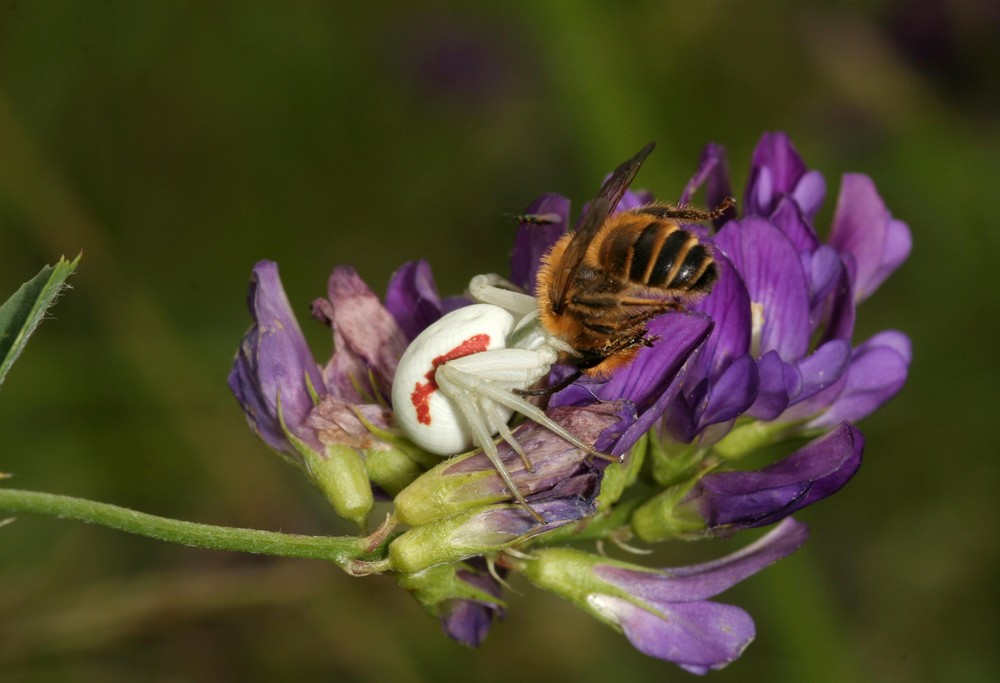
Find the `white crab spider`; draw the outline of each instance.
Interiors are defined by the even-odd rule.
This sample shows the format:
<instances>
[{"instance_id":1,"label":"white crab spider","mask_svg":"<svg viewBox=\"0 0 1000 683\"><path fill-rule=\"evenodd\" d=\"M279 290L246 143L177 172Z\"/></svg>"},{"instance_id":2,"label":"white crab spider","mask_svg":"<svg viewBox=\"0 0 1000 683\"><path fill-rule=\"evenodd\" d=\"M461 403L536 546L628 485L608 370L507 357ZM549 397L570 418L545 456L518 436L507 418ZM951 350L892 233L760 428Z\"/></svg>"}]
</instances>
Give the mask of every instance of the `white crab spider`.
<instances>
[{"instance_id":1,"label":"white crab spider","mask_svg":"<svg viewBox=\"0 0 1000 683\"><path fill-rule=\"evenodd\" d=\"M478 447L483 449L515 498L540 521L544 521L532 510L500 459L494 437L498 435L518 453L530 471L532 465L506 424L515 411L538 423L580 449L603 458L610 458L585 444L514 390L526 390L548 374L561 352L574 353L570 346L546 333L539 322L536 298L507 288L512 286L497 275L480 275L473 278L468 289L478 303L449 312L418 335L408 347L398 363L392 389L392 402L398 424L412 441L425 450L442 455L454 455Z\"/></svg>"}]
</instances>

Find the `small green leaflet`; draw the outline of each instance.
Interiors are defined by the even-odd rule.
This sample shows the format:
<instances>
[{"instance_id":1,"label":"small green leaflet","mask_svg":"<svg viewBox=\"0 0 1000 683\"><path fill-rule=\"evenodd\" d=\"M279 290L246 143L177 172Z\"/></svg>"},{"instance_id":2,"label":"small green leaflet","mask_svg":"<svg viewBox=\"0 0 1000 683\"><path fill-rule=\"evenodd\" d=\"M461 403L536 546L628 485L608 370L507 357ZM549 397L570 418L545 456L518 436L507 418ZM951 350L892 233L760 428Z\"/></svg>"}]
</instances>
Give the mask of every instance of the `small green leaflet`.
<instances>
[{"instance_id":1,"label":"small green leaflet","mask_svg":"<svg viewBox=\"0 0 1000 683\"><path fill-rule=\"evenodd\" d=\"M80 259L80 255L71 262L62 257L55 266L46 266L33 278L21 286L0 308L0 384L2 384L11 366L23 350L28 338L42 320L45 313L66 286L64 281L73 273Z\"/></svg>"}]
</instances>

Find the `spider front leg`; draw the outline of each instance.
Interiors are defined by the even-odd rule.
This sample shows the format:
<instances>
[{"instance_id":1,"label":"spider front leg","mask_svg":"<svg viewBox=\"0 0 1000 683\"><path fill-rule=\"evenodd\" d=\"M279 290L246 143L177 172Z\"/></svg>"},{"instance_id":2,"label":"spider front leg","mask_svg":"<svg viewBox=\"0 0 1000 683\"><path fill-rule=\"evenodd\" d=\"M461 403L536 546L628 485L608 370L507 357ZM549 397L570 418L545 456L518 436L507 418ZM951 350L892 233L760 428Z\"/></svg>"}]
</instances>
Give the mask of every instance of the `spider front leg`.
<instances>
[{"instance_id":1,"label":"spider front leg","mask_svg":"<svg viewBox=\"0 0 1000 683\"><path fill-rule=\"evenodd\" d=\"M541 409L512 391L530 386L546 375L558 356L558 352L547 345L535 350L517 349L496 349L455 359L437 368L435 379L441 392L453 401L463 415L478 446L485 452L516 499L530 511L530 507L514 483L509 472L501 460L492 436L497 433L523 458L530 470L530 462L506 425L501 407L519 413L543 426L574 446L592 455L605 459L617 460L595 450L591 445L584 443L546 415Z\"/></svg>"},{"instance_id":2,"label":"spider front leg","mask_svg":"<svg viewBox=\"0 0 1000 683\"><path fill-rule=\"evenodd\" d=\"M472 298L479 302L498 306L518 316L523 316L537 310L537 300L532 296L521 292L517 286L496 274L484 274L473 277L469 285L469 292Z\"/></svg>"}]
</instances>

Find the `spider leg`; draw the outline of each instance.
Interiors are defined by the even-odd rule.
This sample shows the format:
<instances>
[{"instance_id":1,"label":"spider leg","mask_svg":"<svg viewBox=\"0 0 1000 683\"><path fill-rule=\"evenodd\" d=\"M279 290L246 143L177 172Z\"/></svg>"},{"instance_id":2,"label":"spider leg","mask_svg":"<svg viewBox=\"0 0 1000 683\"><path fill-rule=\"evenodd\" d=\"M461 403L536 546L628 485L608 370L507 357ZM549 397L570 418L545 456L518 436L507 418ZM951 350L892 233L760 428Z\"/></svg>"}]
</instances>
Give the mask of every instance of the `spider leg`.
<instances>
[{"instance_id":1,"label":"spider leg","mask_svg":"<svg viewBox=\"0 0 1000 683\"><path fill-rule=\"evenodd\" d=\"M515 386L529 387L546 373L558 354L553 348L544 347L534 351L519 349L498 349L455 359L439 367L436 376L439 385L446 395L452 395L445 385L488 399L519 413L545 427L576 447L596 457L620 463L620 459L600 452L581 441L560 425L547 416L541 409L512 391Z\"/></svg>"},{"instance_id":2,"label":"spider leg","mask_svg":"<svg viewBox=\"0 0 1000 683\"><path fill-rule=\"evenodd\" d=\"M439 367L438 376L439 388L452 399L463 415L469 427L475 442L487 456L513 496L538 522L544 524L545 520L539 513L532 508L518 488L500 457L490 429L488 425L473 399L474 393L461 390L448 382L446 378L440 377L441 373Z\"/></svg>"},{"instance_id":3,"label":"spider leg","mask_svg":"<svg viewBox=\"0 0 1000 683\"><path fill-rule=\"evenodd\" d=\"M469 292L472 298L481 303L491 304L505 309L518 316L523 316L537 309L537 300L533 296L520 292L518 287L496 274L485 274L473 277L469 285Z\"/></svg>"},{"instance_id":4,"label":"spider leg","mask_svg":"<svg viewBox=\"0 0 1000 683\"><path fill-rule=\"evenodd\" d=\"M534 467L528 458L525 452L519 443L514 437L504 417L498 409L496 403L489 399L480 399L480 411L486 416L488 421L495 432L519 455L528 472L534 472Z\"/></svg>"}]
</instances>

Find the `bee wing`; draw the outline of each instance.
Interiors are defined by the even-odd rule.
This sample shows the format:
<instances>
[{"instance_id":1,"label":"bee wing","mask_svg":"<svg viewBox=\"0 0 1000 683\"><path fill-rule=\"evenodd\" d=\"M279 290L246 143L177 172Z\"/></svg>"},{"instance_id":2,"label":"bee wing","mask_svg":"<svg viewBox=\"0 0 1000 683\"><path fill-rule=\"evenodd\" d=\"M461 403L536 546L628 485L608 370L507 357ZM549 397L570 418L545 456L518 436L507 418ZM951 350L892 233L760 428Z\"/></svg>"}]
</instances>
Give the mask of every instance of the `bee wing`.
<instances>
[{"instance_id":1,"label":"bee wing","mask_svg":"<svg viewBox=\"0 0 1000 683\"><path fill-rule=\"evenodd\" d=\"M560 268L554 273L549 292L551 302L558 311L564 306L567 291L592 240L597 234L607 218L618 204L633 180L645 159L655 147L655 142L650 142L631 158L617 167L601 188L596 199L591 202L560 260Z\"/></svg>"},{"instance_id":2,"label":"bee wing","mask_svg":"<svg viewBox=\"0 0 1000 683\"><path fill-rule=\"evenodd\" d=\"M644 161L651 152L655 146L655 142L650 142L645 146L630 159L618 166L601 188L597 197L607 199L609 205L608 212L613 211L631 184Z\"/></svg>"}]
</instances>

